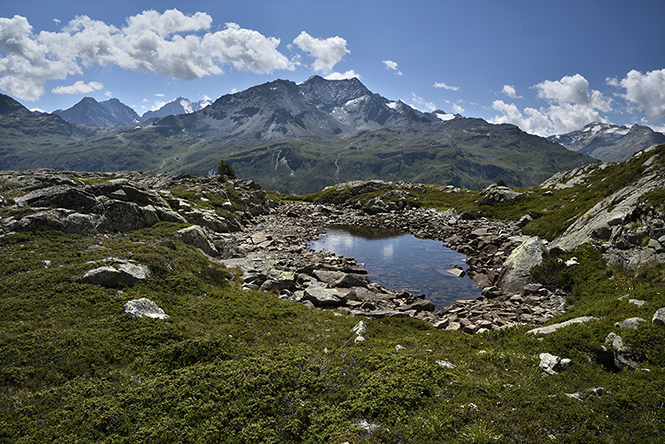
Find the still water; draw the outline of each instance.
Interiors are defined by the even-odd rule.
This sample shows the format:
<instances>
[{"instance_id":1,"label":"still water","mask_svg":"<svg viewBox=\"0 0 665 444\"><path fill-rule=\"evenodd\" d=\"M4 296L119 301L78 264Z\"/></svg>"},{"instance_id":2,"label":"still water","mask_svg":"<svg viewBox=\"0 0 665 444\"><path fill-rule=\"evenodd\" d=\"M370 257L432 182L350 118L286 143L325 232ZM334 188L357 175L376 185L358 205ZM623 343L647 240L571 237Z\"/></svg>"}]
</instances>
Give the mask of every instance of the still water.
<instances>
[{"instance_id":1,"label":"still water","mask_svg":"<svg viewBox=\"0 0 665 444\"><path fill-rule=\"evenodd\" d=\"M465 263L466 256L446 247L439 241L424 239L419 239L412 235L399 232L355 227L336 227L327 228L324 236L315 241L309 242L307 246L316 251L327 251L356 259L359 265L366 269L370 275L372 281L394 291L405 290L413 294L424 294L436 304L436 310L441 309L459 299L471 299L479 297L481 291L469 277L457 277L448 272L457 264L466 271L468 267Z\"/></svg>"}]
</instances>

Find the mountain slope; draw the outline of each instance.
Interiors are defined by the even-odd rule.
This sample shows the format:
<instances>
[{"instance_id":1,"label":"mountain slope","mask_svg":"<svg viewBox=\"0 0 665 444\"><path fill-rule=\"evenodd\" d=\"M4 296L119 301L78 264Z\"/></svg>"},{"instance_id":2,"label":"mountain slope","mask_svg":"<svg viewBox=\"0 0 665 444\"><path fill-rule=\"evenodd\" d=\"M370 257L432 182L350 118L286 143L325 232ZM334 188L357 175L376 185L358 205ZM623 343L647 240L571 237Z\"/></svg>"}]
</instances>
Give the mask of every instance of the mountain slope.
<instances>
[{"instance_id":1,"label":"mountain slope","mask_svg":"<svg viewBox=\"0 0 665 444\"><path fill-rule=\"evenodd\" d=\"M131 108L114 98L106 101L98 102L93 98L85 97L74 106L66 110L57 110L52 113L58 115L68 122L83 125L110 126L116 126L133 125L139 122L140 118L136 112Z\"/></svg>"},{"instance_id":2,"label":"mountain slope","mask_svg":"<svg viewBox=\"0 0 665 444\"><path fill-rule=\"evenodd\" d=\"M654 132L651 128L635 124L631 128L603 123L593 122L585 126L582 130L560 135L551 136L547 139L559 143L571 150L579 152L603 161L624 161L637 152L657 144L665 143L665 134Z\"/></svg>"}]
</instances>

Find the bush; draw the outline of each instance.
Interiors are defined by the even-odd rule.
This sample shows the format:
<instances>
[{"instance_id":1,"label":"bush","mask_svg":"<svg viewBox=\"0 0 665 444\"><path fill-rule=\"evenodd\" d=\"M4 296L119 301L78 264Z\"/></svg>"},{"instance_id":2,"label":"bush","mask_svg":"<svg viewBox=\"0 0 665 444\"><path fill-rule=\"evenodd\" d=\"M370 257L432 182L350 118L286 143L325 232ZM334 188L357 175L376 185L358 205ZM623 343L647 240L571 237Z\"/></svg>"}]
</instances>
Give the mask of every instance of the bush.
<instances>
[{"instance_id":1,"label":"bush","mask_svg":"<svg viewBox=\"0 0 665 444\"><path fill-rule=\"evenodd\" d=\"M218 166L218 170L219 174L222 178L237 179L236 174L231 166L226 162L222 160L221 160Z\"/></svg>"}]
</instances>

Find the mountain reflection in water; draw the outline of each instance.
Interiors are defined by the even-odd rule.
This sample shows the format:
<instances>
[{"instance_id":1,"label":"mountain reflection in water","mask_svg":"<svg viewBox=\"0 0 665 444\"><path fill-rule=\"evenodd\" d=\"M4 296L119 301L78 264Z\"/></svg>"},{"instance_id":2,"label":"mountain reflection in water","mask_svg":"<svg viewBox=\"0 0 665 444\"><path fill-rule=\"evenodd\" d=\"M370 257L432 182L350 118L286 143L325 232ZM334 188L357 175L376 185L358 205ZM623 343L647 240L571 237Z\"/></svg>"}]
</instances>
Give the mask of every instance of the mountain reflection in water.
<instances>
[{"instance_id":1,"label":"mountain reflection in water","mask_svg":"<svg viewBox=\"0 0 665 444\"><path fill-rule=\"evenodd\" d=\"M307 246L316 251L327 251L356 259L359 265L366 269L370 275L372 281L394 291L405 290L413 294L424 294L436 304L436 310L441 309L459 299L471 299L479 297L481 291L469 277L457 277L448 272L455 264L466 271L468 267L465 263L466 256L447 248L439 240L419 239L412 235L392 230L381 230L362 227L345 227L336 226L327 228L324 236L315 241L309 242Z\"/></svg>"}]
</instances>

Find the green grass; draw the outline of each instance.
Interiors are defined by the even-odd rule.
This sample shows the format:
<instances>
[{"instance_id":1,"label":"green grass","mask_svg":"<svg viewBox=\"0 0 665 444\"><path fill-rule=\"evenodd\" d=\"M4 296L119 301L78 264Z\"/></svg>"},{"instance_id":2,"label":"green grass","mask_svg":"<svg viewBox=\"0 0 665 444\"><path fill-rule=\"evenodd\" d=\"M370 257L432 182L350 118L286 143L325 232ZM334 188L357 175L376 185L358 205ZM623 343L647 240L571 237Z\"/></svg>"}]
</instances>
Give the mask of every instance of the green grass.
<instances>
[{"instance_id":1,"label":"green grass","mask_svg":"<svg viewBox=\"0 0 665 444\"><path fill-rule=\"evenodd\" d=\"M305 442L309 443L374 442L654 442L665 440L663 328L650 327L625 334L626 341L645 350L649 372L616 372L601 351L604 339L618 320L633 316L647 317L657 307L665 305L665 269L662 265L647 267L634 274L606 268L598 254L589 248L572 252L580 261L578 273L573 276L574 306L561 319L590 314L602 319L547 336L542 340L525 336L526 326L471 336L463 333L440 331L412 318L368 321L367 341L355 346L351 329L359 320L342 312L314 310L280 300L273 295L238 290L229 271L208 261L201 253L172 239L179 224L160 224L156 227L115 236L89 238L52 232L15 234L1 238L0 294L0 442L25 443L40 442ZM94 266L87 262L111 256L132 259L149 266L154 273L147 283L121 289L109 289L76 283L75 278ZM152 299L171 316L168 320L133 319L122 313L123 303L143 296ZM547 351L574 361L558 375L547 377L538 372L538 354ZM639 308L617 298L626 293L649 300L648 308ZM580 401L565 395L600 386L604 391ZM436 360L448 360L457 366L451 370L437 365ZM553 276L566 271L545 263ZM371 433L358 424L377 425Z\"/></svg>"}]
</instances>

